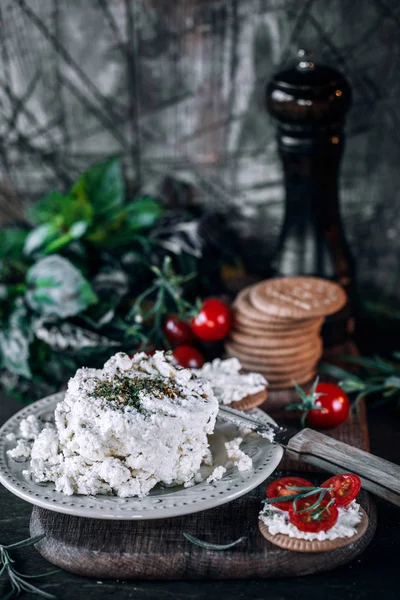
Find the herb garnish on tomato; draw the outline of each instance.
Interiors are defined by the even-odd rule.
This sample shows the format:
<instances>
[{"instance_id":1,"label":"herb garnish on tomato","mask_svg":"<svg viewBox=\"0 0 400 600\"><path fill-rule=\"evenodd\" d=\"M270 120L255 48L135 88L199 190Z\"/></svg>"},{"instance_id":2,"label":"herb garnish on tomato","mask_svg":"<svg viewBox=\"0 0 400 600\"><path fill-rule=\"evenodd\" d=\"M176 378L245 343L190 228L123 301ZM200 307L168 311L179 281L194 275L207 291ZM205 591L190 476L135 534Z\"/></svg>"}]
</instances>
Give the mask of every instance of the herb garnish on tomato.
<instances>
[{"instance_id":1,"label":"herb garnish on tomato","mask_svg":"<svg viewBox=\"0 0 400 600\"><path fill-rule=\"evenodd\" d=\"M338 510L333 501L327 502L326 501L321 503L318 508L311 509L312 504L310 499L303 499L298 502L296 510L293 505L293 507L289 509L289 519L300 531L314 533L331 529L335 524L338 518Z\"/></svg>"},{"instance_id":2,"label":"herb garnish on tomato","mask_svg":"<svg viewBox=\"0 0 400 600\"><path fill-rule=\"evenodd\" d=\"M287 511L293 506L293 497L299 494L291 488L306 488L310 489L313 487L311 482L302 478L296 477L284 477L276 480L269 484L266 490L267 499L279 498L279 502L271 502L271 504L283 510Z\"/></svg>"}]
</instances>

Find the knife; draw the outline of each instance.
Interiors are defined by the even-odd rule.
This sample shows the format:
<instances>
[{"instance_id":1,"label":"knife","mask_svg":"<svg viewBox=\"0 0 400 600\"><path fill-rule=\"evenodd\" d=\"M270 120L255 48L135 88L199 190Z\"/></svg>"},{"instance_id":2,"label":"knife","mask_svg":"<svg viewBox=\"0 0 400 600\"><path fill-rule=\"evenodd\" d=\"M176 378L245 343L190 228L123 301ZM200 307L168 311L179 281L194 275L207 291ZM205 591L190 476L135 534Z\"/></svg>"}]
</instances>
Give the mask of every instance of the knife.
<instances>
[{"instance_id":1,"label":"knife","mask_svg":"<svg viewBox=\"0 0 400 600\"><path fill-rule=\"evenodd\" d=\"M361 479L363 488L395 504L400 506L400 466L369 453L334 439L317 431L307 428L299 431L291 427L281 427L272 421L265 423L252 416L228 407L220 406L219 415L223 420L228 421L240 426L246 426L264 437L268 437L284 449L289 457L298 461L310 464L320 469L336 474L350 472L358 475Z\"/></svg>"}]
</instances>

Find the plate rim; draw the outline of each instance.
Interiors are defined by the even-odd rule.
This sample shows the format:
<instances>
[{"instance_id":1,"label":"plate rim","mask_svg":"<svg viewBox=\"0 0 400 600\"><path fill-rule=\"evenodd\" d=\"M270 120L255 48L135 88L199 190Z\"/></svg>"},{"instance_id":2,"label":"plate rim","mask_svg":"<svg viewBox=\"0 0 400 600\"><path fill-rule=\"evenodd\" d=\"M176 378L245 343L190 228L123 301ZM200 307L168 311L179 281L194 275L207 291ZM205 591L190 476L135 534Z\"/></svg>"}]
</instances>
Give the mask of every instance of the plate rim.
<instances>
[{"instance_id":1,"label":"plate rim","mask_svg":"<svg viewBox=\"0 0 400 600\"><path fill-rule=\"evenodd\" d=\"M156 510L146 514L145 508L142 512L136 512L134 508L129 514L116 514L114 508L105 509L100 512L100 508L95 509L95 515L86 513L91 509L77 506L64 506L53 499L46 499L34 496L32 491L17 480L5 461L6 447L6 435L12 427L14 431L19 422L31 414L42 414L46 412L45 408L60 401L65 391L61 391L43 398L24 407L9 418L0 428L0 483L11 493L30 504L54 512L84 518L92 518L104 520L128 521L137 520L152 520L178 517L218 507L234 500L246 494L266 480L268 476L276 470L283 456L283 447L271 443L272 453L267 465L259 468L237 489L221 496L208 497L207 500L177 507L164 508L159 514ZM265 412L260 409L256 408L251 410L272 423L276 424L274 420ZM208 484L210 490L219 488L219 481ZM93 496L98 503L99 496ZM77 494L76 499L81 497Z\"/></svg>"}]
</instances>

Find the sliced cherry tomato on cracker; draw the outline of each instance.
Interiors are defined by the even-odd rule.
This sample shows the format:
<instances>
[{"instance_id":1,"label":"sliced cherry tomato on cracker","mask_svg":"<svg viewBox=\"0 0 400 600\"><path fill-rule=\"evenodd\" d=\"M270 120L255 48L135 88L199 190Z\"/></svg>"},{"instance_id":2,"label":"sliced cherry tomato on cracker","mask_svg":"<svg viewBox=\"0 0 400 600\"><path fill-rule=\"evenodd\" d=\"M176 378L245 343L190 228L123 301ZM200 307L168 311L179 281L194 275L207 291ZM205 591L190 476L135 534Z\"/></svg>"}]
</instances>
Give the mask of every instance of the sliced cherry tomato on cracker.
<instances>
[{"instance_id":1,"label":"sliced cherry tomato on cracker","mask_svg":"<svg viewBox=\"0 0 400 600\"><path fill-rule=\"evenodd\" d=\"M318 508L311 510L307 510L307 508L312 506L315 501L314 497L299 499L296 504L296 512L293 505L289 510L289 518L291 523L297 527L300 531L313 533L317 533L321 531L326 531L332 528L335 524L338 518L338 508L333 504L329 505L327 501L322 501Z\"/></svg>"},{"instance_id":2,"label":"sliced cherry tomato on cracker","mask_svg":"<svg viewBox=\"0 0 400 600\"><path fill-rule=\"evenodd\" d=\"M323 483L320 487L333 489L329 492L329 496L334 499L336 506L342 507L351 503L357 496L361 487L361 480L356 474L340 474L332 477Z\"/></svg>"},{"instance_id":3,"label":"sliced cherry tomato on cracker","mask_svg":"<svg viewBox=\"0 0 400 600\"><path fill-rule=\"evenodd\" d=\"M286 489L289 487L313 487L312 483L302 478L289 476L278 479L269 484L266 490L267 498L276 498L294 496L301 492ZM282 510L288 511L294 503L288 500L274 503L271 504Z\"/></svg>"}]
</instances>

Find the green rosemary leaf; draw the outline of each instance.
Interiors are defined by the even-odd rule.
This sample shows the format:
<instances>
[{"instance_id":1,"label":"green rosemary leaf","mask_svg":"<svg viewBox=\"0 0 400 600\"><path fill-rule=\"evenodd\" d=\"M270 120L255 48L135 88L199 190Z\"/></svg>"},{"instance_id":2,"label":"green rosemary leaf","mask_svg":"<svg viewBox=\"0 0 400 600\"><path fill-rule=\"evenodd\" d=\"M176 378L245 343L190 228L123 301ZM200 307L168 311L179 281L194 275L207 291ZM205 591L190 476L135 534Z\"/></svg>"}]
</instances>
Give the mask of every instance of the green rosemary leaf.
<instances>
[{"instance_id":1,"label":"green rosemary leaf","mask_svg":"<svg viewBox=\"0 0 400 600\"><path fill-rule=\"evenodd\" d=\"M322 363L318 368L319 372L329 375L339 380L351 380L360 384L363 384L363 382L360 378L349 372L337 366L326 363Z\"/></svg>"},{"instance_id":2,"label":"green rosemary leaf","mask_svg":"<svg viewBox=\"0 0 400 600\"><path fill-rule=\"evenodd\" d=\"M310 506L304 509L298 511L296 509L295 512L302 513L311 512L318 508L320 505L325 495L326 491L324 490L325 491L321 491L316 501Z\"/></svg>"},{"instance_id":3,"label":"green rosemary leaf","mask_svg":"<svg viewBox=\"0 0 400 600\"><path fill-rule=\"evenodd\" d=\"M202 548L210 550L221 551L229 549L237 545L246 539L244 536L235 541L231 543L223 545L215 544L206 542L199 539L187 533L183 533L183 535L187 540L193 544Z\"/></svg>"},{"instance_id":4,"label":"green rosemary leaf","mask_svg":"<svg viewBox=\"0 0 400 600\"><path fill-rule=\"evenodd\" d=\"M10 545L4 546L2 547L6 550L21 548L31 546L37 543L42 540L45 536L45 534L40 535L22 540L21 541Z\"/></svg>"},{"instance_id":5,"label":"green rosemary leaf","mask_svg":"<svg viewBox=\"0 0 400 600\"><path fill-rule=\"evenodd\" d=\"M372 358L353 356L348 355L344 355L340 357L347 362L358 365L362 366L368 369L379 370L385 373L393 373L393 365L389 364L382 360L377 357Z\"/></svg>"},{"instance_id":6,"label":"green rosemary leaf","mask_svg":"<svg viewBox=\"0 0 400 600\"><path fill-rule=\"evenodd\" d=\"M271 503L276 503L294 501L298 499L306 498L307 497L311 495L314 495L316 492L315 488L312 488L312 491L302 493L298 494L294 494L289 496L283 496L272 498L268 498L263 500L262 503L268 504Z\"/></svg>"},{"instance_id":7,"label":"green rosemary leaf","mask_svg":"<svg viewBox=\"0 0 400 600\"><path fill-rule=\"evenodd\" d=\"M29 592L33 593L50 600L56 600L56 596L47 592L44 591L29 583L24 580L20 580L20 585L23 590Z\"/></svg>"},{"instance_id":8,"label":"green rosemary leaf","mask_svg":"<svg viewBox=\"0 0 400 600\"><path fill-rule=\"evenodd\" d=\"M63 571L60 569L54 570L49 572L35 575L29 575L23 574L14 569L14 573L15 573L19 576L24 578L25 579L34 579L47 577L56 574L60 573Z\"/></svg>"}]
</instances>

